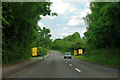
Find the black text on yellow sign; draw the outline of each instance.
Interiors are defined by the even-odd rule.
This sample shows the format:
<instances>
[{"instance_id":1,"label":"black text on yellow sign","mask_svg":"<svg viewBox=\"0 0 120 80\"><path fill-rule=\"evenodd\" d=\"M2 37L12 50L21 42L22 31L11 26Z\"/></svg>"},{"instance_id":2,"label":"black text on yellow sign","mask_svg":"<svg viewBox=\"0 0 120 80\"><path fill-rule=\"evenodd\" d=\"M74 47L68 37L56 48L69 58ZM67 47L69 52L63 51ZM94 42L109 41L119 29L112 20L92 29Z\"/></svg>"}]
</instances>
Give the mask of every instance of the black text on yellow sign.
<instances>
[{"instance_id":1,"label":"black text on yellow sign","mask_svg":"<svg viewBox=\"0 0 120 80\"><path fill-rule=\"evenodd\" d=\"M32 56L37 56L37 47L33 47L35 48L32 48Z\"/></svg>"},{"instance_id":2,"label":"black text on yellow sign","mask_svg":"<svg viewBox=\"0 0 120 80\"><path fill-rule=\"evenodd\" d=\"M83 50L82 49L78 49L78 53L81 54L83 54Z\"/></svg>"},{"instance_id":3,"label":"black text on yellow sign","mask_svg":"<svg viewBox=\"0 0 120 80\"><path fill-rule=\"evenodd\" d=\"M77 55L77 50L74 50L74 55Z\"/></svg>"}]
</instances>

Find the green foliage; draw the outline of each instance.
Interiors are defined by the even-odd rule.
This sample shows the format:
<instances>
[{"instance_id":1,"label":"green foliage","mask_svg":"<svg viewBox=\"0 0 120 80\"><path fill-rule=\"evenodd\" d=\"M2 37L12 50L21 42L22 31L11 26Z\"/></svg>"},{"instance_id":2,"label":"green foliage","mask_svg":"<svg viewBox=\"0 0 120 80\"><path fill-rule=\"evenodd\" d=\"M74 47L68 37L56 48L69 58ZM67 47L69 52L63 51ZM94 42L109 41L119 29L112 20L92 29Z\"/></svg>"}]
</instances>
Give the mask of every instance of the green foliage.
<instances>
[{"instance_id":1,"label":"green foliage","mask_svg":"<svg viewBox=\"0 0 120 80\"><path fill-rule=\"evenodd\" d=\"M37 40L37 44L36 42L37 45L35 46L39 47L39 46L43 47L47 49L50 49L50 47L52 40L49 38L51 37L50 30L45 28L44 26L43 29L38 28L40 29L38 29L38 34L37 35L39 36Z\"/></svg>"},{"instance_id":2,"label":"green foliage","mask_svg":"<svg viewBox=\"0 0 120 80\"><path fill-rule=\"evenodd\" d=\"M111 49L100 49L90 50L92 51L88 52L89 54L90 55L86 57L78 56L75 58L77 59L86 60L92 62L96 62L102 64L108 65L116 68L120 68L120 65L118 63L119 59L117 55L119 54L120 50L120 49L113 48ZM114 55L114 53L119 53L116 55ZM87 52L86 54L88 55Z\"/></svg>"},{"instance_id":3,"label":"green foliage","mask_svg":"<svg viewBox=\"0 0 120 80\"><path fill-rule=\"evenodd\" d=\"M112 65L117 67L118 65L118 58L119 60L118 56L120 52L119 50L120 48L120 23L119 25L120 17L119 19L120 15L119 16L120 12L120 2L111 2L113 3L107 2L98 2L100 3L96 2L92 2L91 4L90 2L90 8L92 13L87 15L84 19L87 25L87 32L84 33L84 38L86 42L85 49L86 47L86 55L85 53L86 58L90 61L93 60L94 62L98 62L106 64Z\"/></svg>"},{"instance_id":4,"label":"green foliage","mask_svg":"<svg viewBox=\"0 0 120 80\"><path fill-rule=\"evenodd\" d=\"M38 42L38 38L41 38L41 36L39 36L37 23L40 19L40 15L46 16L47 15L52 15L56 13L51 13L51 12L50 8L51 4L50 2L3 2L2 5L2 37L2 54L3 64L6 64L10 62L21 61L19 60L29 59L31 56L31 48L34 47L39 46L36 43ZM47 31L46 36L49 32L49 31L47 28ZM41 42L42 43L43 39Z\"/></svg>"},{"instance_id":5,"label":"green foliage","mask_svg":"<svg viewBox=\"0 0 120 80\"><path fill-rule=\"evenodd\" d=\"M94 2L93 1L90 5L90 10L91 8L92 13L87 15L84 19L88 26L87 29L87 33L86 31L85 36L87 40L88 45L93 49L106 48L110 48L114 47L116 48L120 47L119 44L120 44L119 40L120 42L120 29L119 25L120 26L119 22L120 18L117 17L120 17L120 5L119 7L120 3L109 3L103 2L105 3L99 2L100 3Z\"/></svg>"},{"instance_id":6,"label":"green foliage","mask_svg":"<svg viewBox=\"0 0 120 80\"><path fill-rule=\"evenodd\" d=\"M48 50L42 47L38 47L37 49L38 53L37 51L38 55L38 56L42 56L47 54Z\"/></svg>"},{"instance_id":7,"label":"green foliage","mask_svg":"<svg viewBox=\"0 0 120 80\"><path fill-rule=\"evenodd\" d=\"M77 32L72 35L69 35L63 39L55 39L52 43L52 49L58 50L64 52L71 52L73 55L74 49L84 48L82 46L84 45L79 33Z\"/></svg>"}]
</instances>

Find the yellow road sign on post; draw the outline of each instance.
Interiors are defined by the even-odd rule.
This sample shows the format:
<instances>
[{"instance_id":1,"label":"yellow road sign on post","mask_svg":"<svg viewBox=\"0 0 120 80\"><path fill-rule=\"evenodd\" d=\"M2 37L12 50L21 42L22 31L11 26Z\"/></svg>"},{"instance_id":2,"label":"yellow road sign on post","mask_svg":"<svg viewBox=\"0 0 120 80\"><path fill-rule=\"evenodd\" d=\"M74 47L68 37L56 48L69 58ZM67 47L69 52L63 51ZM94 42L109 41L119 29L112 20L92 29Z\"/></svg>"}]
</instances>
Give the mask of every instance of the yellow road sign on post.
<instances>
[{"instance_id":1,"label":"yellow road sign on post","mask_svg":"<svg viewBox=\"0 0 120 80\"><path fill-rule=\"evenodd\" d=\"M79 54L83 54L83 50L82 49L78 49L79 53Z\"/></svg>"},{"instance_id":2,"label":"yellow road sign on post","mask_svg":"<svg viewBox=\"0 0 120 80\"><path fill-rule=\"evenodd\" d=\"M77 50L74 50L74 55L77 55Z\"/></svg>"},{"instance_id":3,"label":"yellow road sign on post","mask_svg":"<svg viewBox=\"0 0 120 80\"><path fill-rule=\"evenodd\" d=\"M37 56L37 47L33 47L35 48L32 48L32 56Z\"/></svg>"}]
</instances>

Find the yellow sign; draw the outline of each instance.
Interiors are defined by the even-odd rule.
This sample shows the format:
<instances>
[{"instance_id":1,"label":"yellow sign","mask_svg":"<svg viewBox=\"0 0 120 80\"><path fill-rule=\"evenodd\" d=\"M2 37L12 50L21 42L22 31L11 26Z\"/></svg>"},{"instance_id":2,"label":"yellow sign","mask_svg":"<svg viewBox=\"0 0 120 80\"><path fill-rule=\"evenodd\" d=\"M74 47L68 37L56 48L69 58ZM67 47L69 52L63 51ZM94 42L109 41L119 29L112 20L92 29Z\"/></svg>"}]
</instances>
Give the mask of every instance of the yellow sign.
<instances>
[{"instance_id":1,"label":"yellow sign","mask_svg":"<svg viewBox=\"0 0 120 80\"><path fill-rule=\"evenodd\" d=\"M37 47L33 47L35 48L32 48L32 56L37 56Z\"/></svg>"},{"instance_id":2,"label":"yellow sign","mask_svg":"<svg viewBox=\"0 0 120 80\"><path fill-rule=\"evenodd\" d=\"M79 51L79 54L83 54L83 50L81 49L77 50Z\"/></svg>"},{"instance_id":3,"label":"yellow sign","mask_svg":"<svg viewBox=\"0 0 120 80\"><path fill-rule=\"evenodd\" d=\"M74 50L74 55L77 55L77 50Z\"/></svg>"}]
</instances>

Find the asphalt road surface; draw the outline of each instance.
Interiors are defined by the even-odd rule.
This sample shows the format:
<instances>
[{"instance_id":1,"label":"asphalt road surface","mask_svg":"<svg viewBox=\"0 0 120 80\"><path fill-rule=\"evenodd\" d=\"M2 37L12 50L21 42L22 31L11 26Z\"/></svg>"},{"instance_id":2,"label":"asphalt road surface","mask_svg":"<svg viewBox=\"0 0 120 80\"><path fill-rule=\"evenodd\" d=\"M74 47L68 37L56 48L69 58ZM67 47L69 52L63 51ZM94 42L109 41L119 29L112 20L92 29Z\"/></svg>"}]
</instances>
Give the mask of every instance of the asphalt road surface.
<instances>
[{"instance_id":1,"label":"asphalt road surface","mask_svg":"<svg viewBox=\"0 0 120 80\"><path fill-rule=\"evenodd\" d=\"M42 61L40 61L20 71L15 74L14 74L8 78L118 78L118 70L116 69L111 68L95 64L90 63L75 59L71 58L73 59L64 59L64 55L61 53L57 51L53 51L51 55L49 57Z\"/></svg>"}]
</instances>

